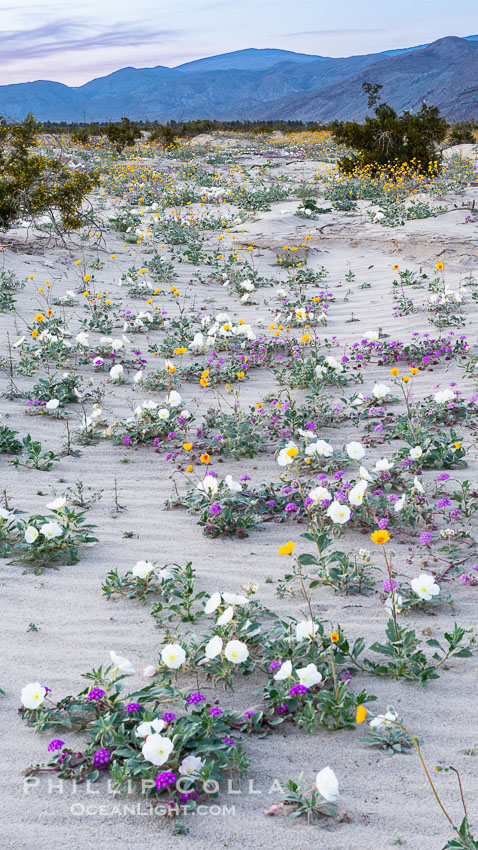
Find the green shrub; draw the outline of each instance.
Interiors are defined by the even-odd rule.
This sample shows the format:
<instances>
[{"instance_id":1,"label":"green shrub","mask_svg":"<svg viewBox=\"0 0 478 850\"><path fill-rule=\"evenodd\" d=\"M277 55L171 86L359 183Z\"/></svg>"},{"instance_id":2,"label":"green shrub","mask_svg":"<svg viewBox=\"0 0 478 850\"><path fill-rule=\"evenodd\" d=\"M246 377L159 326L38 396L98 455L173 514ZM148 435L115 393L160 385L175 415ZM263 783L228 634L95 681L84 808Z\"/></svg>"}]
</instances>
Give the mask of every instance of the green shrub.
<instances>
[{"instance_id":1,"label":"green shrub","mask_svg":"<svg viewBox=\"0 0 478 850\"><path fill-rule=\"evenodd\" d=\"M21 219L32 221L42 215L49 214L53 219L55 210L60 213L62 226L66 230L78 229L83 223L84 218L81 211L83 201L92 188L99 185L99 174L94 171L84 172L80 170L73 171L58 157L50 157L38 152L32 152L31 149L37 146L37 136L41 128L31 113L19 124L8 124L4 117L0 117L0 228L5 230Z\"/></svg>"}]
</instances>

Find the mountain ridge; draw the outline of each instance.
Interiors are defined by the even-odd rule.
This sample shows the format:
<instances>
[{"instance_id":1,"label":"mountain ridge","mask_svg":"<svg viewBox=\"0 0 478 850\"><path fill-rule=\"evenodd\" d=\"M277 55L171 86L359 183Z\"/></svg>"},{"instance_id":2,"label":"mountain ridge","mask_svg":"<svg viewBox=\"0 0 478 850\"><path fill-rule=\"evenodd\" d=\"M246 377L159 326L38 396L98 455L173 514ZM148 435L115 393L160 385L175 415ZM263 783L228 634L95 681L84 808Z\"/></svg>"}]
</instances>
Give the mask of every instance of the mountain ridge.
<instances>
[{"instance_id":1,"label":"mountain ridge","mask_svg":"<svg viewBox=\"0 0 478 850\"><path fill-rule=\"evenodd\" d=\"M437 105L449 120L461 120L478 117L478 35L465 37L447 36L428 44L377 53L335 58L266 48L261 50L253 48L201 59L172 68L160 65L150 68L125 67L76 87L53 81L43 80L0 86L0 113L10 120L20 120L31 110L40 121L98 121L119 120L123 114L135 120L191 120L195 118L207 118L223 120L287 120L320 121L362 119L368 110L361 86L364 81L382 84L383 99L399 110L419 108L423 101ZM243 67L224 67L232 62Z\"/></svg>"}]
</instances>

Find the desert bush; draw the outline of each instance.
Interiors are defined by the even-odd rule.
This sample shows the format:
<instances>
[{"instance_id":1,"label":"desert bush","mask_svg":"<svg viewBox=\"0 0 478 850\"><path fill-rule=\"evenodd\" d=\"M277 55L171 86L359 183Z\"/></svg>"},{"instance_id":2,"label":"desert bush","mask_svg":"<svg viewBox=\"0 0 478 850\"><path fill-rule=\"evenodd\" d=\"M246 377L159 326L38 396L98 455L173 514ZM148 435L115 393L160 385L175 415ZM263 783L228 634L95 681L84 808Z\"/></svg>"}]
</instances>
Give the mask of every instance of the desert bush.
<instances>
[{"instance_id":1,"label":"desert bush","mask_svg":"<svg viewBox=\"0 0 478 850\"><path fill-rule=\"evenodd\" d=\"M95 171L72 170L58 157L52 157L30 150L37 146L37 136L41 127L31 113L21 123L8 124L4 117L0 117L0 228L6 230L21 218L33 222L37 217L47 214L55 221L55 211L60 214L62 227L67 230L78 229L83 223L82 204L86 196L94 187L99 185L99 174Z\"/></svg>"}]
</instances>

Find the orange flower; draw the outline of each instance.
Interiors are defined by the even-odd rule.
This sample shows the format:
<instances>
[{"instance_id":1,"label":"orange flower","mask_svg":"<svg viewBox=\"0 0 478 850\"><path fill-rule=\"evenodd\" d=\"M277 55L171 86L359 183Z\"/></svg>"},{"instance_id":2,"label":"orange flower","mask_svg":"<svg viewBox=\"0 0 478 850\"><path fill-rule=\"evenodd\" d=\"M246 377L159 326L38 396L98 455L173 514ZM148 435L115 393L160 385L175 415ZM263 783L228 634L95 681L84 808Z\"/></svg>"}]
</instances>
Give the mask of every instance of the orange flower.
<instances>
[{"instance_id":1,"label":"orange flower","mask_svg":"<svg viewBox=\"0 0 478 850\"><path fill-rule=\"evenodd\" d=\"M279 548L278 553L280 555L291 555L295 547L295 543L291 541L290 541L285 544Z\"/></svg>"},{"instance_id":2,"label":"orange flower","mask_svg":"<svg viewBox=\"0 0 478 850\"><path fill-rule=\"evenodd\" d=\"M371 540L378 545L382 545L390 540L390 535L386 529L376 529L371 535Z\"/></svg>"},{"instance_id":3,"label":"orange flower","mask_svg":"<svg viewBox=\"0 0 478 850\"><path fill-rule=\"evenodd\" d=\"M362 705L358 705L356 713L356 723L359 724L365 721L367 714L367 709Z\"/></svg>"},{"instance_id":4,"label":"orange flower","mask_svg":"<svg viewBox=\"0 0 478 850\"><path fill-rule=\"evenodd\" d=\"M205 452L200 457L200 461L205 464L209 464L210 460L210 458L209 454Z\"/></svg>"},{"instance_id":5,"label":"orange flower","mask_svg":"<svg viewBox=\"0 0 478 850\"><path fill-rule=\"evenodd\" d=\"M339 640L339 635L337 631L333 631L335 632L330 633L330 638L333 643L337 643Z\"/></svg>"},{"instance_id":6,"label":"orange flower","mask_svg":"<svg viewBox=\"0 0 478 850\"><path fill-rule=\"evenodd\" d=\"M398 264L394 264L393 267L394 270L398 270L399 269L399 265Z\"/></svg>"}]
</instances>

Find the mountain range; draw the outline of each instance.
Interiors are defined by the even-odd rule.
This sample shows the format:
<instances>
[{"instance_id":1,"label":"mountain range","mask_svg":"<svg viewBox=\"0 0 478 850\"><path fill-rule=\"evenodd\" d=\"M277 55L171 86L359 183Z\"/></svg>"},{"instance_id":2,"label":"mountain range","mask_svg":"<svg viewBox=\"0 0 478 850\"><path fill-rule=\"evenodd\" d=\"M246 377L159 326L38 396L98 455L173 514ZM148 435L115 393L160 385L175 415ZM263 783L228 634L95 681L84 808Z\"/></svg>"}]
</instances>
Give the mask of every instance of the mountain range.
<instances>
[{"instance_id":1,"label":"mountain range","mask_svg":"<svg viewBox=\"0 0 478 850\"><path fill-rule=\"evenodd\" d=\"M366 100L361 87L363 82L380 83L384 100L398 110L416 110L425 102L438 106L450 121L478 119L478 35L462 38L449 36L428 44L378 53L335 58L271 49L248 49L197 60L171 68L159 65L152 68L127 67L77 87L45 80L0 86L0 114L11 120L20 120L31 110L38 120L78 122L117 120L126 114L130 119L163 122L204 118L224 120L286 120L319 121L363 119L367 111Z\"/></svg>"}]
</instances>

